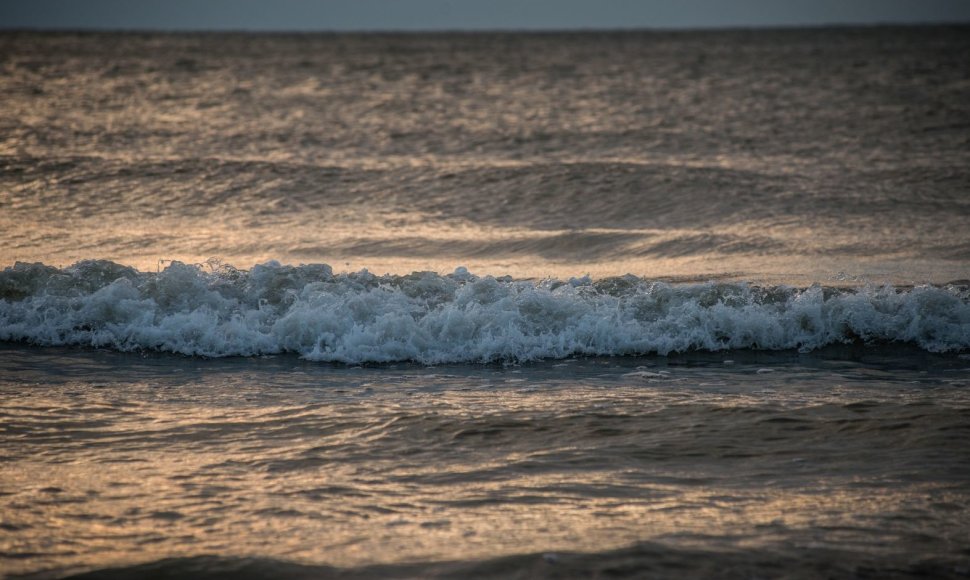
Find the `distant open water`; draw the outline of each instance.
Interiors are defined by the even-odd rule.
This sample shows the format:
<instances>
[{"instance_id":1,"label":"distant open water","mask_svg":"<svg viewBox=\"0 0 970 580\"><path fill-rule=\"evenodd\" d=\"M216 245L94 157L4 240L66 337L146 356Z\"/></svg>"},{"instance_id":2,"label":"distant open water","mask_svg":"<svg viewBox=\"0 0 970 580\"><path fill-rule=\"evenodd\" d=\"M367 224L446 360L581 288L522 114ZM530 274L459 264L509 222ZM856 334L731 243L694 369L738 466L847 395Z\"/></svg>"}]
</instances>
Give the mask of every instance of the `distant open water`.
<instances>
[{"instance_id":1,"label":"distant open water","mask_svg":"<svg viewBox=\"0 0 970 580\"><path fill-rule=\"evenodd\" d=\"M428 35L0 34L0 349L0 575L142 577L154 575L269 578L370 577L967 577L970 573L970 286L970 30L966 26L718 32Z\"/></svg>"},{"instance_id":2,"label":"distant open water","mask_svg":"<svg viewBox=\"0 0 970 580\"><path fill-rule=\"evenodd\" d=\"M0 38L2 109L0 113L0 265L39 261L59 268L85 259L105 259L152 272L172 260L198 264L215 257L242 270L273 259L285 264L328 263L338 272L369 270L376 274L430 270L444 275L463 265L475 274L524 278L633 275L655 279L723 279L767 283L942 283L967 279L970 159L969 51L967 27L645 33L406 35L189 35L4 33Z\"/></svg>"}]
</instances>

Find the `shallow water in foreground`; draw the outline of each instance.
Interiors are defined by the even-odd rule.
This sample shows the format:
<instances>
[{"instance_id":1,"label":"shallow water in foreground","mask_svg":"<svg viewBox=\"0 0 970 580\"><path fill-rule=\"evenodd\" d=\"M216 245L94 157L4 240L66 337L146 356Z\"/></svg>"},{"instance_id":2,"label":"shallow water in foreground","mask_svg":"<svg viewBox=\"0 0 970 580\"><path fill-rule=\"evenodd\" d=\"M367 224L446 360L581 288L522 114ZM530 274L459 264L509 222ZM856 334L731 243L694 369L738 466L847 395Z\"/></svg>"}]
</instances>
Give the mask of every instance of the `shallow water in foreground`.
<instances>
[{"instance_id":1,"label":"shallow water in foreground","mask_svg":"<svg viewBox=\"0 0 970 580\"><path fill-rule=\"evenodd\" d=\"M841 346L812 353L735 351L648 357L566 359L518 365L428 367L408 364L354 367L313 363L291 357L208 359L7 345L0 352L2 478L0 556L6 574L41 573L45 577L114 566L133 576L167 573L213 576L225 569L253 577L377 576L476 576L628 574L851 576L868 571L879 577L924 573L958 577L970 571L970 475L970 362L966 355L937 355L907 347ZM175 557L148 569L129 567Z\"/></svg>"}]
</instances>

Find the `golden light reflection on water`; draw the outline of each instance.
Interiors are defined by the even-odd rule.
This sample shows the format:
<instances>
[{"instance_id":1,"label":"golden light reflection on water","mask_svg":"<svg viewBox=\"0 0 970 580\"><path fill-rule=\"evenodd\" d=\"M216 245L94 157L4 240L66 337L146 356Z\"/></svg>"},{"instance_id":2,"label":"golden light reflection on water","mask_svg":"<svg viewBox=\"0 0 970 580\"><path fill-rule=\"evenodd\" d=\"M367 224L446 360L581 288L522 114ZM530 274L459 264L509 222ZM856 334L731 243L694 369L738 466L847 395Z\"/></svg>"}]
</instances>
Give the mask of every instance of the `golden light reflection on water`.
<instances>
[{"instance_id":1,"label":"golden light reflection on water","mask_svg":"<svg viewBox=\"0 0 970 580\"><path fill-rule=\"evenodd\" d=\"M952 261L927 259L914 262L905 254L877 257L836 255L834 249L853 244L853 237L832 233L821 236L810 230L798 233L799 243L804 243L799 256L772 251L724 252L711 245L716 238L746 240L793 239L794 230L751 223L716 229L620 229L598 228L538 230L490 227L468 223L448 223L420 214L365 215L361 212L332 211L320 219L266 218L202 211L197 216L143 217L127 212L114 217L101 214L65 220L47 215L27 219L16 215L0 216L0 230L9 242L0 251L0 266L7 267L17 261L40 262L63 267L84 259L107 259L145 271L155 271L175 260L199 265L213 258L242 269L274 259L285 264L328 263L337 272L353 272L366 269L376 274L407 274L418 271L451 272L460 265L479 275L511 276L518 279L559 278L588 275L598 278L628 274L674 281L738 280L805 285L814 283L845 284L857 279L907 284L922 281L950 281L963 275Z\"/></svg>"},{"instance_id":2,"label":"golden light reflection on water","mask_svg":"<svg viewBox=\"0 0 970 580\"><path fill-rule=\"evenodd\" d=\"M471 560L540 551L603 551L650 539L686 546L757 547L777 542L806 547L852 547L872 553L891 551L918 535L937 538L924 547L929 553L961 538L967 514L964 489L953 484L886 477L896 460L941 449L931 436L912 441L879 432L841 439L837 450L828 437L800 431L797 439L786 438L809 417L823 424L840 425L857 414L840 406L797 409L783 421L765 421L759 398L730 398L733 406L669 395L619 389L615 392L499 393L488 390L466 393L382 396L345 403L263 406L217 392L180 401L176 391L157 401L118 406L105 391L73 389L62 396L8 402L4 450L8 456L2 479L0 552L35 554L29 560L8 560L10 572L56 567L76 569L200 554L262 556L343 566L424 561ZM872 455L873 436L899 452ZM960 420L952 414L933 420L941 425Z\"/></svg>"},{"instance_id":3,"label":"golden light reflection on water","mask_svg":"<svg viewBox=\"0 0 970 580\"><path fill-rule=\"evenodd\" d=\"M736 155L707 158L605 157L592 166L580 159L509 160L500 156L477 160L394 156L320 160L308 165L284 162L284 168L241 152L195 161L160 153L146 158L100 157L98 162L79 158L22 179L0 178L0 201L6 210L0 217L0 267L21 261L63 266L85 259L106 259L151 272L170 260L199 264L214 257L242 269L271 259L291 264L325 262L339 272L367 269L378 274L434 270L443 274L463 265L476 273L521 278L634 275L678 280L735 279L802 285L833 281L843 271L856 278L905 284L921 281L945 282L964 276L945 218L926 215L900 229L870 219L847 224L844 215L795 215L786 197L719 209L720 197L708 189L716 185L689 179L682 174L723 170L786 173L769 162ZM671 174L687 180L688 192L665 191Z\"/></svg>"},{"instance_id":4,"label":"golden light reflection on water","mask_svg":"<svg viewBox=\"0 0 970 580\"><path fill-rule=\"evenodd\" d=\"M624 275L677 280L740 279L771 283L945 282L966 277L967 172L965 70L964 30L927 28L791 34L718 33L719 52L698 34L432 37L18 34L10 38L1 78L0 269L20 260L62 266L84 259L107 259L153 272L172 260L199 264L213 257L243 269L264 261L331 264L337 272L405 273L467 266L475 274L525 278ZM461 395L396 395L296 404L296 392L272 395L259 384L141 385L112 383L107 375L46 396L46 384L0 383L0 572L87 568L195 554L258 555L336 564L484 558L524 552L609 549L652 538L680 544L847 546L879 554L897 550L919 558L967 547L966 397L949 406L935 389L857 413L840 401L784 392L792 413L765 397L692 393L682 381L661 398L650 381L596 396L572 383L565 393L500 392L491 384ZM402 394L421 380L401 379Z\"/></svg>"},{"instance_id":5,"label":"golden light reflection on water","mask_svg":"<svg viewBox=\"0 0 970 580\"><path fill-rule=\"evenodd\" d=\"M198 264L214 256L241 269L270 259L292 264L327 262L338 271L367 269L379 274L469 267L475 273L519 278L632 275L677 279L742 278L758 282L803 284L855 280L909 284L966 278L967 247L958 235L966 220L967 155L962 87L962 32L926 29L892 37L900 51L891 63L883 58L886 31L872 30L852 38L769 34L753 45L747 33L720 35L715 43L733 48L712 55L702 35L567 35L381 38L365 35L248 38L244 35L70 35L20 33L7 44L0 137L0 268L22 260L62 266L84 259L107 259L151 271L164 259ZM926 93L880 89L896 74Z\"/></svg>"},{"instance_id":6,"label":"golden light reflection on water","mask_svg":"<svg viewBox=\"0 0 970 580\"><path fill-rule=\"evenodd\" d=\"M582 493L562 493L555 490L580 485L572 478L558 474L522 477L503 483L476 482L429 487L390 483L363 488L348 487L328 498L323 491L315 500L299 496L312 489L327 490L346 485L346 474L317 472L309 476L296 475L268 484L265 473L239 474L195 486L185 483L200 478L189 474L219 457L168 457L152 454L141 459L153 469L139 466L21 464L5 474L5 499L5 522L21 529L16 535L6 532L0 545L5 553L33 552L39 555L23 570L51 567L98 567L198 554L255 555L344 566L425 561L470 560L541 551L604 551L647 540L661 540L684 546L709 545L714 537L722 548L760 547L783 539L805 547L846 547L847 543L868 551L892 550L901 533L880 526L892 512L927 510L931 502L960 502L962 495L931 483L878 492L840 488L786 489L768 485L747 489L659 484L630 491L629 498L595 497L595 488L615 485L614 473L583 474ZM957 530L963 511L951 517ZM16 562L7 571L18 572ZM959 531L950 540L959 542Z\"/></svg>"}]
</instances>

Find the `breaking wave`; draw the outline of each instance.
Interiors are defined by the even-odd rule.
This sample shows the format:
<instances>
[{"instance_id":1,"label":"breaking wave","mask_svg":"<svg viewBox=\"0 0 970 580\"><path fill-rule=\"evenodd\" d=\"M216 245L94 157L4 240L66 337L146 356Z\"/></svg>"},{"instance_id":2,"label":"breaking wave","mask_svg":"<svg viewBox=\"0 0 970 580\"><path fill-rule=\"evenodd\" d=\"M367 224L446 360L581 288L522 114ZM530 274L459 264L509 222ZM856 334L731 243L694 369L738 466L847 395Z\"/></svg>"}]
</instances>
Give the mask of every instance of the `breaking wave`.
<instances>
[{"instance_id":1,"label":"breaking wave","mask_svg":"<svg viewBox=\"0 0 970 580\"><path fill-rule=\"evenodd\" d=\"M285 266L272 261L245 271L221 264L191 265L174 262L159 272L141 272L109 261L83 261L64 269L38 264L19 263L0 272L0 340L47 345L81 345L130 351L152 350L211 357L296 353L307 359L351 363L405 361L428 363L519 361L575 355L624 355L722 349L811 350L839 342L908 342L930 351L958 351L970 348L970 289L957 285L902 288L868 285L857 289L770 287L733 283L675 285L629 276L594 280L587 277L567 280L519 281L507 277L475 276L462 267L445 276L433 272L378 276L365 271L335 275L328 265Z\"/></svg>"}]
</instances>

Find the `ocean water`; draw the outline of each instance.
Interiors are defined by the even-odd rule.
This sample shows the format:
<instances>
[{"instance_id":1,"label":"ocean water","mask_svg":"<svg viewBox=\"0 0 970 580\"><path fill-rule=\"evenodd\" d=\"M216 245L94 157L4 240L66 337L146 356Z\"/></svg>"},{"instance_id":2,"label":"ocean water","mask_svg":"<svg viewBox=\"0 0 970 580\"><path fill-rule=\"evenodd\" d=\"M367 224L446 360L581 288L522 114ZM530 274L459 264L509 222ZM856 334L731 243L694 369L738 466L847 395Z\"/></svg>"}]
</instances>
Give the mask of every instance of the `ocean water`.
<instances>
[{"instance_id":1,"label":"ocean water","mask_svg":"<svg viewBox=\"0 0 970 580\"><path fill-rule=\"evenodd\" d=\"M299 35L3 32L0 44L0 576L339 578L724 577L970 577L970 43L968 27L529 34Z\"/></svg>"}]
</instances>

